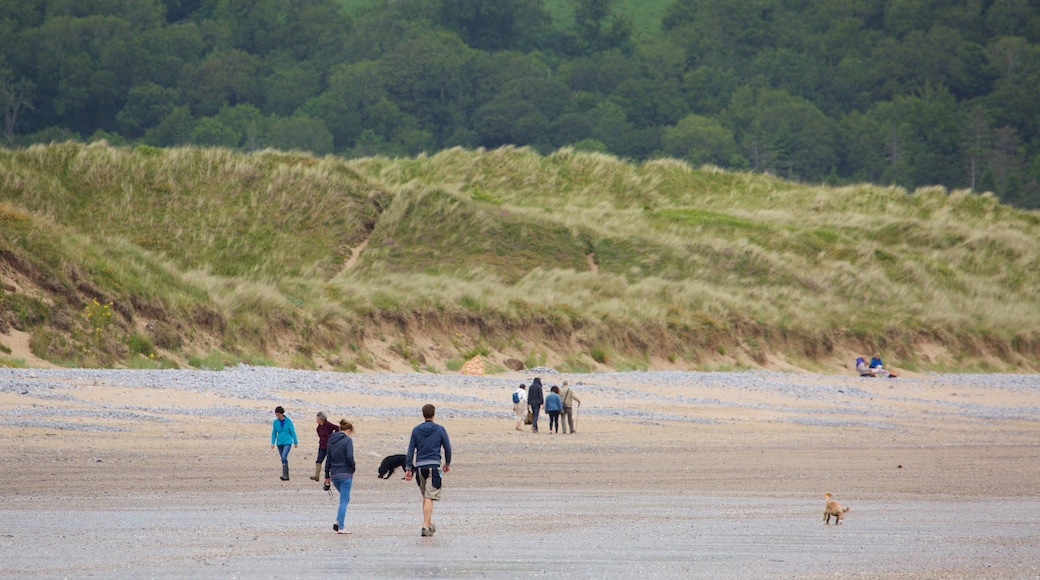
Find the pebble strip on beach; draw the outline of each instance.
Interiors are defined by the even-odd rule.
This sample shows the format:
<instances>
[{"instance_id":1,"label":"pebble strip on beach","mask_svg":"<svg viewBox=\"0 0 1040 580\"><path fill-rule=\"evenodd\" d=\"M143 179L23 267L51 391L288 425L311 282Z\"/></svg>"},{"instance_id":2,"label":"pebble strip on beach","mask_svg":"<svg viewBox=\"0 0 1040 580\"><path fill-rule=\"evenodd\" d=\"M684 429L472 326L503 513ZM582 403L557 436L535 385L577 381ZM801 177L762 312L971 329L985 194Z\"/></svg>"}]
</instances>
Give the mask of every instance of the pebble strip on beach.
<instances>
[{"instance_id":1,"label":"pebble strip on beach","mask_svg":"<svg viewBox=\"0 0 1040 580\"><path fill-rule=\"evenodd\" d=\"M1040 395L1040 377L1032 375L990 374L929 375L919 378L880 379L767 371L722 372L638 371L564 376L549 368L532 369L506 377L447 374L375 374L310 371L240 365L220 371L178 370L0 369L0 392L24 396L25 404L10 410L0 421L0 426L54 427L53 417L126 420L143 419L163 421L166 411L185 416L238 419L258 413L256 402L279 401L286 405L310 406L310 401L287 399L285 394L307 395L311 393L401 397L435 396L444 415L472 418L501 418L513 415L505 397L519 384L540 375L547 388L567 378L577 393L592 398L616 400L628 403L603 406L585 405L581 411L583 415L656 421L704 421L681 414L633 408L637 402L708 407L766 408L765 403L740 400L739 393L765 393L800 404L791 407L791 422L822 426L859 425L884 429L893 409L873 402L877 394L864 388L864 381L892 381L887 400L899 400L907 386L926 386L945 397L927 401L940 407L942 413L981 420L1040 420L1040 406L1012 407L955 399L957 391L967 394L975 389L1000 390L1028 395ZM77 389L95 384L141 389L170 389L217 396L243 404L171 409L110 404L94 411L62 408L58 403L84 403L75 396ZM413 406L341 406L327 409L334 414L388 418L411 418L415 413ZM118 429L95 421L70 424L64 428L104 431ZM698 388L711 388L715 396L696 397ZM784 412L782 403L767 408ZM823 404L806 409L804 402ZM723 400L718 392L735 394Z\"/></svg>"}]
</instances>

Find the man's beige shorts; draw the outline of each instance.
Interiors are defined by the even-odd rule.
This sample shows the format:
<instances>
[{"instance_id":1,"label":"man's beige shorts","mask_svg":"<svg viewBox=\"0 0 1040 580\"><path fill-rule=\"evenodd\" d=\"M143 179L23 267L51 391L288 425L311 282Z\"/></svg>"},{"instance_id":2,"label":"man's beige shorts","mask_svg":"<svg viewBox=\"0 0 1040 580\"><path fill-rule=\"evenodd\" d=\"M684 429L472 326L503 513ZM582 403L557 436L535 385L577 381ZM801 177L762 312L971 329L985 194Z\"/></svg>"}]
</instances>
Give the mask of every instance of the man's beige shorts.
<instances>
[{"instance_id":1,"label":"man's beige shorts","mask_svg":"<svg viewBox=\"0 0 1040 580\"><path fill-rule=\"evenodd\" d=\"M436 467L415 467L413 473L424 498L439 501L440 497L442 481L440 469Z\"/></svg>"}]
</instances>

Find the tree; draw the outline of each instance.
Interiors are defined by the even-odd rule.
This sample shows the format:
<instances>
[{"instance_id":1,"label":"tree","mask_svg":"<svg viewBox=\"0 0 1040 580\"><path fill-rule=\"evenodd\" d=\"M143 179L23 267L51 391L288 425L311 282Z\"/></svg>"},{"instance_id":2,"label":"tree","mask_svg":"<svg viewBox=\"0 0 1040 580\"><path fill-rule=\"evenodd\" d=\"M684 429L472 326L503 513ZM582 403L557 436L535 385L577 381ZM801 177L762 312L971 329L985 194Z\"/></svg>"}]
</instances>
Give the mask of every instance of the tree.
<instances>
[{"instance_id":1,"label":"tree","mask_svg":"<svg viewBox=\"0 0 1040 580\"><path fill-rule=\"evenodd\" d=\"M379 61L378 74L392 102L403 112L417 120L421 129L429 130L440 140L466 124L465 120L470 108L469 76L468 71L476 52L464 45L457 36L442 32L424 34L401 43Z\"/></svg>"},{"instance_id":2,"label":"tree","mask_svg":"<svg viewBox=\"0 0 1040 580\"><path fill-rule=\"evenodd\" d=\"M155 127L146 130L142 140L149 145L157 147L169 147L183 145L191 143L191 136L195 123L188 106L180 106L175 108Z\"/></svg>"},{"instance_id":3,"label":"tree","mask_svg":"<svg viewBox=\"0 0 1040 580\"><path fill-rule=\"evenodd\" d=\"M995 72L988 59L985 50L977 44L965 40L959 30L937 25L926 30L913 30L901 39L888 38L878 43L872 59L876 87L875 96L879 98L888 98L900 94L908 94L927 85L948 87L952 92L962 98L971 98L989 92L995 77Z\"/></svg>"},{"instance_id":4,"label":"tree","mask_svg":"<svg viewBox=\"0 0 1040 580\"><path fill-rule=\"evenodd\" d=\"M248 151L256 150L262 147L261 138L266 121L261 112L256 106L249 104L241 104L239 105L222 107L216 118L222 125L233 130L237 137L237 145Z\"/></svg>"},{"instance_id":5,"label":"tree","mask_svg":"<svg viewBox=\"0 0 1040 580\"><path fill-rule=\"evenodd\" d=\"M211 21L205 28L193 22L177 22L177 23L159 28L142 31L139 38L143 68L140 77L135 79L134 85L150 82L164 87L176 88L181 79L181 74L186 65L195 64L215 45L221 42L215 33L204 29L215 27Z\"/></svg>"},{"instance_id":6,"label":"tree","mask_svg":"<svg viewBox=\"0 0 1040 580\"><path fill-rule=\"evenodd\" d=\"M280 0L292 8L280 22L269 41L269 47L266 52L284 52L290 54L295 61L308 63L316 68L327 68L345 61L349 54L346 49L353 26L352 20L344 11L340 3L335 0Z\"/></svg>"},{"instance_id":7,"label":"tree","mask_svg":"<svg viewBox=\"0 0 1040 580\"><path fill-rule=\"evenodd\" d=\"M363 130L356 141L356 145L352 149L349 154L350 157L364 157L373 156L385 152L386 146L385 141L371 130Z\"/></svg>"},{"instance_id":8,"label":"tree","mask_svg":"<svg viewBox=\"0 0 1040 580\"><path fill-rule=\"evenodd\" d=\"M4 115L4 136L9 146L13 144L17 128L19 114L24 110L33 110L33 93L35 86L31 81L24 79L14 80L13 76L9 70L0 70L0 103L3 107Z\"/></svg>"},{"instance_id":9,"label":"tree","mask_svg":"<svg viewBox=\"0 0 1040 580\"><path fill-rule=\"evenodd\" d=\"M490 51L517 49L530 50L539 46L551 27L551 18L545 10L542 0L436 0L436 13L444 26L457 34L469 46L476 49Z\"/></svg>"},{"instance_id":10,"label":"tree","mask_svg":"<svg viewBox=\"0 0 1040 580\"><path fill-rule=\"evenodd\" d=\"M898 97L891 101L876 103L868 113L877 125L882 136L880 145L886 153L887 164L880 178L883 182L896 184L909 188L927 185L943 184L952 187L963 187L970 181L963 169L964 154L963 146L964 125L955 98L945 87L926 86L912 95Z\"/></svg>"},{"instance_id":11,"label":"tree","mask_svg":"<svg viewBox=\"0 0 1040 580\"><path fill-rule=\"evenodd\" d=\"M318 95L322 90L320 72L301 65L295 61L283 62L278 64L272 72L260 81L262 88L261 92L264 96L265 110L271 113L282 116L289 116L310 99Z\"/></svg>"},{"instance_id":12,"label":"tree","mask_svg":"<svg viewBox=\"0 0 1040 580\"><path fill-rule=\"evenodd\" d=\"M911 160L913 187L937 184L945 184L951 187L963 187L968 180L961 170L964 157L962 147L963 123L954 95L944 86L935 87L927 85L914 94L896 99L896 103L906 127L912 131L913 139L918 145Z\"/></svg>"},{"instance_id":13,"label":"tree","mask_svg":"<svg viewBox=\"0 0 1040 580\"><path fill-rule=\"evenodd\" d=\"M362 118L366 107L387 96L378 74L378 62L363 62L361 63L340 65L329 71L327 89L320 95L306 104L301 111L312 117L322 119L334 137L334 142L337 150L342 150L352 145L362 130Z\"/></svg>"},{"instance_id":14,"label":"tree","mask_svg":"<svg viewBox=\"0 0 1040 580\"><path fill-rule=\"evenodd\" d=\"M479 136L481 145L485 147L492 148L508 144L527 144L519 141L520 135L513 128L524 119L537 115L538 111L533 105L516 93L510 93L482 106L476 110L473 116L473 127ZM523 136L529 139L529 134ZM531 125L529 119L526 124Z\"/></svg>"},{"instance_id":15,"label":"tree","mask_svg":"<svg viewBox=\"0 0 1040 580\"><path fill-rule=\"evenodd\" d=\"M733 93L740 85L740 81L737 75L733 70L704 66L700 66L684 73L682 85L683 91L689 111L697 114L708 115L713 115L723 111L730 101Z\"/></svg>"},{"instance_id":16,"label":"tree","mask_svg":"<svg viewBox=\"0 0 1040 580\"><path fill-rule=\"evenodd\" d=\"M731 132L714 119L697 115L689 115L673 127L666 128L661 143L663 150L670 155L685 159L694 165L712 164L722 167L744 167L748 162L738 153L738 149Z\"/></svg>"},{"instance_id":17,"label":"tree","mask_svg":"<svg viewBox=\"0 0 1040 580\"><path fill-rule=\"evenodd\" d=\"M824 84L819 76L826 70L813 56L788 48L766 48L758 53L750 62L749 71L751 75L763 79L768 87L785 89L788 93L812 100L818 97L820 88Z\"/></svg>"},{"instance_id":18,"label":"tree","mask_svg":"<svg viewBox=\"0 0 1040 580\"><path fill-rule=\"evenodd\" d=\"M554 119L571 107L571 94L566 85L557 80L542 75L533 77L516 79L506 83L496 95L496 99L504 95L526 101L547 118Z\"/></svg>"},{"instance_id":19,"label":"tree","mask_svg":"<svg viewBox=\"0 0 1040 580\"><path fill-rule=\"evenodd\" d=\"M197 65L187 67L180 84L194 114L209 116L215 114L224 104L233 105L241 103L254 102L257 94L257 61L255 57L241 50L230 50L213 54Z\"/></svg>"},{"instance_id":20,"label":"tree","mask_svg":"<svg viewBox=\"0 0 1040 580\"><path fill-rule=\"evenodd\" d=\"M24 39L33 49L33 81L36 85L38 97L36 103L40 108L41 122L63 125L82 134L91 134L98 129L116 129L116 114L122 109L126 93L146 69L145 55L138 43L141 31L139 26L161 23L161 15L148 16L148 7L155 8L153 4L144 2L127 3L126 8L141 7L143 23L135 23L117 16L96 14L84 17L56 16L49 18L39 28L25 32ZM132 10L127 18L133 18L140 11Z\"/></svg>"},{"instance_id":21,"label":"tree","mask_svg":"<svg viewBox=\"0 0 1040 580\"><path fill-rule=\"evenodd\" d=\"M592 124L587 115L577 112L565 113L554 120L549 129L551 141L556 147L561 147L566 145L573 144L586 139L591 135L592 129Z\"/></svg>"},{"instance_id":22,"label":"tree","mask_svg":"<svg viewBox=\"0 0 1040 580\"><path fill-rule=\"evenodd\" d=\"M427 0L419 2L404 1L384 2L373 2L362 5L355 14L353 27L345 45L346 52L350 57L348 62L376 61L394 49L399 44L429 32L436 17L432 1Z\"/></svg>"},{"instance_id":23,"label":"tree","mask_svg":"<svg viewBox=\"0 0 1040 580\"><path fill-rule=\"evenodd\" d=\"M934 18L934 3L930 0L890 0L886 5L884 16L884 25L887 32L892 36L896 38L902 37L914 31L927 30Z\"/></svg>"},{"instance_id":24,"label":"tree","mask_svg":"<svg viewBox=\"0 0 1040 580\"><path fill-rule=\"evenodd\" d=\"M998 36L1011 36L1021 34L1026 31L1036 31L1037 19L1036 11L1031 9L1030 3L1022 0L986 2L985 26Z\"/></svg>"},{"instance_id":25,"label":"tree","mask_svg":"<svg viewBox=\"0 0 1040 580\"><path fill-rule=\"evenodd\" d=\"M870 92L874 85L868 60L855 55L850 55L841 59L836 65L828 67L818 73L828 81L821 84L819 93L816 98L821 102L821 108L836 117L844 113L867 110L871 103L871 96Z\"/></svg>"},{"instance_id":26,"label":"tree","mask_svg":"<svg viewBox=\"0 0 1040 580\"><path fill-rule=\"evenodd\" d=\"M1017 178L1019 173L1024 166L1024 157L1021 151L1021 143L1014 128L1007 126L1003 126L994 131L992 147L987 159L988 165L994 173L995 179L996 193L1002 198L1011 193L1011 183Z\"/></svg>"},{"instance_id":27,"label":"tree","mask_svg":"<svg viewBox=\"0 0 1040 580\"><path fill-rule=\"evenodd\" d=\"M592 126L591 138L605 144L612 152L620 154L625 148L627 135L632 131L632 127L627 118L624 109L618 104L605 100L599 103L595 108L587 113Z\"/></svg>"},{"instance_id":28,"label":"tree","mask_svg":"<svg viewBox=\"0 0 1040 580\"><path fill-rule=\"evenodd\" d=\"M643 45L633 59L637 67L638 75L622 80L613 92L612 98L625 108L627 117L636 127L665 126L675 124L688 112L682 91L684 60L682 51L669 42L663 41Z\"/></svg>"},{"instance_id":29,"label":"tree","mask_svg":"<svg viewBox=\"0 0 1040 580\"><path fill-rule=\"evenodd\" d=\"M573 0L575 6L574 13L575 24L574 28L580 50L585 54L616 49L627 51L631 50L634 26L630 18L612 15L612 6L616 0Z\"/></svg>"},{"instance_id":30,"label":"tree","mask_svg":"<svg viewBox=\"0 0 1040 580\"><path fill-rule=\"evenodd\" d=\"M560 74L571 89L583 92L609 94L616 90L616 87L626 80L641 77L642 71L637 60L625 55L621 51L613 50L575 59L560 66Z\"/></svg>"},{"instance_id":31,"label":"tree","mask_svg":"<svg viewBox=\"0 0 1040 580\"><path fill-rule=\"evenodd\" d=\"M854 110L841 119L839 126L840 142L838 175L847 180L861 182L882 182L887 168L885 129L875 116Z\"/></svg>"},{"instance_id":32,"label":"tree","mask_svg":"<svg viewBox=\"0 0 1040 580\"><path fill-rule=\"evenodd\" d=\"M333 149L333 136L321 120L298 116L287 118L275 118L270 122L265 141L268 146L278 149L308 151L320 156L331 153Z\"/></svg>"},{"instance_id":33,"label":"tree","mask_svg":"<svg viewBox=\"0 0 1040 580\"><path fill-rule=\"evenodd\" d=\"M210 117L199 120L191 132L191 142L196 145L219 147L234 148L239 145L240 137L238 133L232 128L226 125L216 118Z\"/></svg>"},{"instance_id":34,"label":"tree","mask_svg":"<svg viewBox=\"0 0 1040 580\"><path fill-rule=\"evenodd\" d=\"M579 151L608 154L609 150L606 145L599 141L594 139L582 139L572 144L573 149Z\"/></svg>"},{"instance_id":35,"label":"tree","mask_svg":"<svg viewBox=\"0 0 1040 580\"><path fill-rule=\"evenodd\" d=\"M286 40L284 29L287 23L295 19L297 14L304 10L308 0L218 0L214 2L209 2L213 20L226 24L230 33L231 47L256 56L266 55L269 51L279 49ZM326 0L313 0L322 3Z\"/></svg>"},{"instance_id":36,"label":"tree","mask_svg":"<svg viewBox=\"0 0 1040 580\"><path fill-rule=\"evenodd\" d=\"M467 93L471 95L474 108L492 100L507 87L532 81L555 78L561 82L563 77L557 74L546 64L532 55L506 51L490 53L484 52L474 52L465 72L463 82L467 87ZM569 90L564 86L563 90L566 94Z\"/></svg>"},{"instance_id":37,"label":"tree","mask_svg":"<svg viewBox=\"0 0 1040 580\"><path fill-rule=\"evenodd\" d=\"M1026 172L1025 183L1023 187L1020 202L1022 207L1033 209L1040 209L1040 152L1033 155L1029 162Z\"/></svg>"},{"instance_id":38,"label":"tree","mask_svg":"<svg viewBox=\"0 0 1040 580\"><path fill-rule=\"evenodd\" d=\"M204 0L162 0L162 4L166 6L166 22L171 23L186 20L191 17L192 13L202 7Z\"/></svg>"},{"instance_id":39,"label":"tree","mask_svg":"<svg viewBox=\"0 0 1040 580\"><path fill-rule=\"evenodd\" d=\"M1003 77L1012 77L1031 67L1036 58L1034 49L1026 39L1019 37L1001 37L990 45L987 51L987 55L992 65L999 75Z\"/></svg>"},{"instance_id":40,"label":"tree","mask_svg":"<svg viewBox=\"0 0 1040 580\"><path fill-rule=\"evenodd\" d=\"M145 130L156 125L171 112L177 104L178 98L177 92L173 89L162 87L154 83L148 82L135 86L130 89L123 108L117 115L116 119L121 131L126 135L135 138L140 137Z\"/></svg>"},{"instance_id":41,"label":"tree","mask_svg":"<svg viewBox=\"0 0 1040 580\"><path fill-rule=\"evenodd\" d=\"M992 91L978 99L991 114L995 125L1005 125L1014 127L1024 142L1031 142L1040 136L1040 99L1035 98L1040 90L1040 51L1036 46L1030 45L1018 39L1002 39L989 48L990 61L1002 76L994 84Z\"/></svg>"},{"instance_id":42,"label":"tree","mask_svg":"<svg viewBox=\"0 0 1040 580\"><path fill-rule=\"evenodd\" d=\"M985 110L978 106L974 106L968 114L964 132L964 149L967 156L969 183L972 191L976 190L977 183L982 172L986 154L990 147L990 123Z\"/></svg>"},{"instance_id":43,"label":"tree","mask_svg":"<svg viewBox=\"0 0 1040 580\"><path fill-rule=\"evenodd\" d=\"M753 169L781 174L789 178L821 181L836 169L838 160L836 148L837 125L809 101L793 96L782 90L760 89L744 86L735 93L726 114L735 128L735 134L745 150L745 154Z\"/></svg>"},{"instance_id":44,"label":"tree","mask_svg":"<svg viewBox=\"0 0 1040 580\"><path fill-rule=\"evenodd\" d=\"M394 134L394 141L396 146L392 153L399 156L414 156L426 152L433 152L438 149L436 141L430 131L420 129L409 126L410 127L403 127Z\"/></svg>"},{"instance_id":45,"label":"tree","mask_svg":"<svg viewBox=\"0 0 1040 580\"><path fill-rule=\"evenodd\" d=\"M333 136L336 150L346 150L354 146L356 141L365 130L383 141L392 140L394 134L403 128L416 128L418 123L399 108L385 87L382 75L382 64L378 62L363 62L355 64L338 66L330 75L328 90L301 108L301 112L313 117L322 119Z\"/></svg>"},{"instance_id":46,"label":"tree","mask_svg":"<svg viewBox=\"0 0 1040 580\"><path fill-rule=\"evenodd\" d=\"M883 147L886 164L879 179L884 183L898 184L904 187L911 188L915 185L912 176L914 158L923 147L913 130L913 126L898 113L899 107L893 102L884 102L876 105L871 112L881 118L880 122L881 140L880 146Z\"/></svg>"},{"instance_id":47,"label":"tree","mask_svg":"<svg viewBox=\"0 0 1040 580\"><path fill-rule=\"evenodd\" d=\"M709 2L698 0L678 0L667 9L662 21L662 26L668 36L679 46L684 48L689 62L694 66L707 65L719 68L744 68L748 60L759 50L768 46L779 46L778 38L781 34L797 39L797 34L792 33L790 23L778 24L777 14L783 9L782 4L768 0L717 0Z\"/></svg>"}]
</instances>

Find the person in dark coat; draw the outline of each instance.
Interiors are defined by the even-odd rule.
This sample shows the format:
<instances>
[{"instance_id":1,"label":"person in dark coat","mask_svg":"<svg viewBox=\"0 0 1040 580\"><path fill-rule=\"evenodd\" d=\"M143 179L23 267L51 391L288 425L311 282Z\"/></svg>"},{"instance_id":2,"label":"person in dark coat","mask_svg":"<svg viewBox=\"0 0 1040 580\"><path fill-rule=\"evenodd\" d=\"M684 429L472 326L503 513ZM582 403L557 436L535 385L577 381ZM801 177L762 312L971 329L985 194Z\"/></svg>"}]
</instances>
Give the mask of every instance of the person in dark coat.
<instances>
[{"instance_id":1,"label":"person in dark coat","mask_svg":"<svg viewBox=\"0 0 1040 580\"><path fill-rule=\"evenodd\" d=\"M544 403L544 397L542 383L539 377L535 377L528 389L528 405L532 413L532 431L538 433L538 419L541 408Z\"/></svg>"},{"instance_id":2,"label":"person in dark coat","mask_svg":"<svg viewBox=\"0 0 1040 580\"><path fill-rule=\"evenodd\" d=\"M332 528L340 534L350 534L344 528L346 511L349 503L353 476L356 469L353 444L351 437L353 433L353 425L348 421L342 418L338 430L330 435L327 450L327 459L325 465L325 483L327 487L331 484L335 486L340 496L336 520Z\"/></svg>"}]
</instances>

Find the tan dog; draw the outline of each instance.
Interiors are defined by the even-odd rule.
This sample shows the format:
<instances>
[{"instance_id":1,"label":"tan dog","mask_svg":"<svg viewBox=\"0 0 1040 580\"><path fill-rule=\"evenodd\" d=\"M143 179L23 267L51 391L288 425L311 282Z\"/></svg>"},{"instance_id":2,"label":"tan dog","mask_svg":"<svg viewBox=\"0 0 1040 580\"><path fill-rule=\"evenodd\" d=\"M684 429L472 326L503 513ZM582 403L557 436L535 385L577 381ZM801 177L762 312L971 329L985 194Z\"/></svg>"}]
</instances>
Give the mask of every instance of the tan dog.
<instances>
[{"instance_id":1,"label":"tan dog","mask_svg":"<svg viewBox=\"0 0 1040 580\"><path fill-rule=\"evenodd\" d=\"M836 525L840 524L846 512L848 512L850 508L844 507L837 501L832 499L832 494L828 491L824 496L826 503L823 515L824 524L829 524L831 516L834 516L836 520Z\"/></svg>"}]
</instances>

